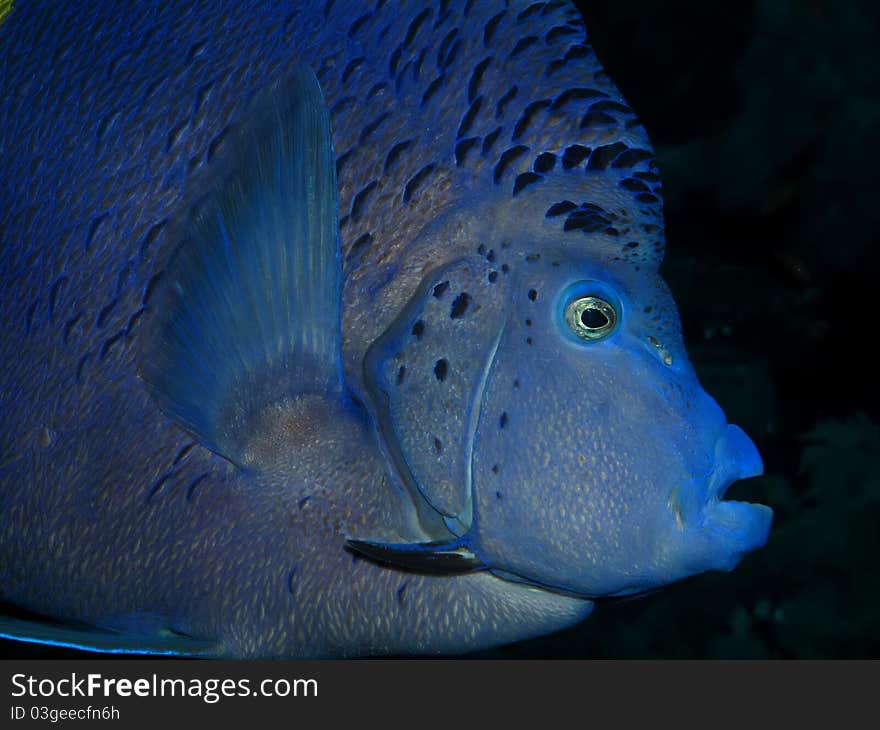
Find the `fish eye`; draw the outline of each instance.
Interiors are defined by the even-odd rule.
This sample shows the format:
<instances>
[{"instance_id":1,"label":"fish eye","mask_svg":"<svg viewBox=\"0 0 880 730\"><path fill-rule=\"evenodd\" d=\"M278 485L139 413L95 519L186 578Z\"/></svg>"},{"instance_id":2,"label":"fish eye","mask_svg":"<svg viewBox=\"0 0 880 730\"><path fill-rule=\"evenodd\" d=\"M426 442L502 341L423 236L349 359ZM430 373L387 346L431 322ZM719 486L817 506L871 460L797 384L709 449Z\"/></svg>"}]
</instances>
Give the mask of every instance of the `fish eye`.
<instances>
[{"instance_id":1,"label":"fish eye","mask_svg":"<svg viewBox=\"0 0 880 730\"><path fill-rule=\"evenodd\" d=\"M592 342L604 339L614 331L619 317L614 306L606 300L598 296L592 295L574 297L567 305L565 311L565 319L574 334L584 340Z\"/></svg>"}]
</instances>

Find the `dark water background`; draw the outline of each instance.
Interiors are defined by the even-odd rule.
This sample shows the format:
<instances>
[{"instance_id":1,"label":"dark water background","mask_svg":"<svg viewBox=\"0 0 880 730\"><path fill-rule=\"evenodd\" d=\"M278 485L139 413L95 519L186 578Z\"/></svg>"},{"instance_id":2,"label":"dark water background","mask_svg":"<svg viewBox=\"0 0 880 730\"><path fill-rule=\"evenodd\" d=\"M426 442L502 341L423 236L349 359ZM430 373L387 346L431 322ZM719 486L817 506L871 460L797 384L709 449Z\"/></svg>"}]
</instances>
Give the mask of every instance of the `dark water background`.
<instances>
[{"instance_id":1,"label":"dark water background","mask_svg":"<svg viewBox=\"0 0 880 730\"><path fill-rule=\"evenodd\" d=\"M880 82L876 49L880 41L880 4L862 0L741 0L734 3L640 0L590 0L579 2L598 56L646 127L655 146L665 187L668 251L663 270L680 306L689 351L706 388L755 440L765 458L766 476L735 485L728 496L768 503L777 516L768 546L746 558L734 573L702 575L629 603L600 604L591 618L572 629L476 656L499 658L839 658L880 657L880 391L877 362L871 351L878 337L880 203L875 175L880 156ZM81 657L79 653L3 642L1 657Z\"/></svg>"}]
</instances>

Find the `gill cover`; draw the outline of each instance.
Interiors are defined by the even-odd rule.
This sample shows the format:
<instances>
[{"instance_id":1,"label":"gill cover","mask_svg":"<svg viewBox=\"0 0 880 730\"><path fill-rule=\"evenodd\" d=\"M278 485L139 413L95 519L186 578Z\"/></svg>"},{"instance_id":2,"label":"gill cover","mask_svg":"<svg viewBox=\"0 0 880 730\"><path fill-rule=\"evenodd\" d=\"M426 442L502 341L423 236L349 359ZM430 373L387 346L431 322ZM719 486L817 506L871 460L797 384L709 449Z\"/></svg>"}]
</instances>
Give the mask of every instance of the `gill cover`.
<instances>
[{"instance_id":1,"label":"gill cover","mask_svg":"<svg viewBox=\"0 0 880 730\"><path fill-rule=\"evenodd\" d=\"M398 475L410 492L428 530L430 512L440 513L448 531L460 537L469 529L473 515L471 462L475 431L480 418L483 395L505 323L504 298L499 290L506 285L479 260L461 258L427 275L409 304L391 326L371 347L365 360L365 379L376 422Z\"/></svg>"}]
</instances>

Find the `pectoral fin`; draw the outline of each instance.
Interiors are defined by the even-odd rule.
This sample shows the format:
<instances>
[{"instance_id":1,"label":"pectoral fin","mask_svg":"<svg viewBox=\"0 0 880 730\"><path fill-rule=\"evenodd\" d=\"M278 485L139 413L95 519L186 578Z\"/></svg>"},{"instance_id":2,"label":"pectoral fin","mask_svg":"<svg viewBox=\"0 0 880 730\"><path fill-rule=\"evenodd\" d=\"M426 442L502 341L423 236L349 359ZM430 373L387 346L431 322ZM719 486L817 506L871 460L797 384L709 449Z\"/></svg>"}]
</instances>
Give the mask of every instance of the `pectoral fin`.
<instances>
[{"instance_id":1,"label":"pectoral fin","mask_svg":"<svg viewBox=\"0 0 880 730\"><path fill-rule=\"evenodd\" d=\"M140 372L163 409L215 451L240 464L253 418L269 405L307 392L338 399L344 391L341 364L341 268L339 256L335 161L328 112L317 80L310 69L302 68L290 78L273 85L258 96L216 164L217 183L210 190L181 234L182 241L155 298L152 326L145 337Z\"/></svg>"},{"instance_id":2,"label":"pectoral fin","mask_svg":"<svg viewBox=\"0 0 880 730\"><path fill-rule=\"evenodd\" d=\"M375 562L411 572L439 575L458 574L488 569L469 548L459 541L445 542L410 543L387 543L351 539L346 541L346 548Z\"/></svg>"}]
</instances>

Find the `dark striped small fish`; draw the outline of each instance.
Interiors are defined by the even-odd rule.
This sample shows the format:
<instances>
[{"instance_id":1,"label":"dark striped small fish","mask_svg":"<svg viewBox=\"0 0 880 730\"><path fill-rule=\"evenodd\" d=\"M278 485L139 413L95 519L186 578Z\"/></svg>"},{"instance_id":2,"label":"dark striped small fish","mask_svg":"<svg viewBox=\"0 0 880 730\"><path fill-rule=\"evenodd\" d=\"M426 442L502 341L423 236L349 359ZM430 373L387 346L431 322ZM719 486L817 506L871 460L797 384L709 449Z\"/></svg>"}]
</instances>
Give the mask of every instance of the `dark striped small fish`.
<instances>
[{"instance_id":1,"label":"dark striped small fish","mask_svg":"<svg viewBox=\"0 0 880 730\"><path fill-rule=\"evenodd\" d=\"M62 3L36 0L15 5L0 25L0 363L0 600L55 621L0 618L2 636L98 650L231 656L308 656L465 652L557 630L587 617L596 597L634 595L705 569L729 569L768 537L770 509L722 499L730 482L762 472L757 449L702 389L686 357L674 304L657 272L663 249L660 182L646 133L597 62L577 11L567 2L344 2Z\"/></svg>"}]
</instances>

